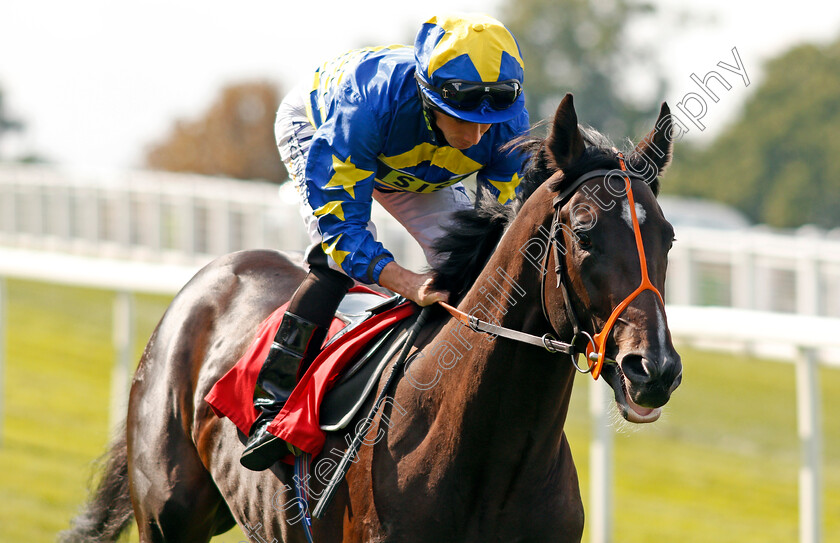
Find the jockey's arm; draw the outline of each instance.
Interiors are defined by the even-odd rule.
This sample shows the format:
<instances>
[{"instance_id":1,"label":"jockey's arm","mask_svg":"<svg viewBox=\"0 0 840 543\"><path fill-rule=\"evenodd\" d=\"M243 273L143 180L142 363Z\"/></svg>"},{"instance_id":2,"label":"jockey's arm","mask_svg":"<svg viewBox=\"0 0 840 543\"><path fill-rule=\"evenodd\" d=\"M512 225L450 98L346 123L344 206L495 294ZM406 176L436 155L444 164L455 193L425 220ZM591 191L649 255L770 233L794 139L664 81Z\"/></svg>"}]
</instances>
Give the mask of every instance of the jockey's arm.
<instances>
[{"instance_id":1,"label":"jockey's arm","mask_svg":"<svg viewBox=\"0 0 840 543\"><path fill-rule=\"evenodd\" d=\"M433 290L432 286L433 274L419 274L404 268L392 260L383 268L379 278L379 284L413 301L421 306L427 306L440 301L447 301L449 297L449 292Z\"/></svg>"}]
</instances>

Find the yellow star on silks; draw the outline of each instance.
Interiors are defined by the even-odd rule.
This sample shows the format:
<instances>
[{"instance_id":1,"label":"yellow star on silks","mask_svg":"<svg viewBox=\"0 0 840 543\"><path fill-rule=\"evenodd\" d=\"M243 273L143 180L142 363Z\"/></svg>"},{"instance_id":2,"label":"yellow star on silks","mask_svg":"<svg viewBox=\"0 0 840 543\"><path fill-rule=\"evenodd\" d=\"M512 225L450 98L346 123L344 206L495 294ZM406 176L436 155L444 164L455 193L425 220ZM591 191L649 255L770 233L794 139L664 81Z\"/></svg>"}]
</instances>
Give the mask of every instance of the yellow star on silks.
<instances>
[{"instance_id":1,"label":"yellow star on silks","mask_svg":"<svg viewBox=\"0 0 840 543\"><path fill-rule=\"evenodd\" d=\"M328 255L340 266L342 265L343 261L350 253L349 251L342 251L337 249L337 245L341 238L343 234L338 236L331 246L324 242L323 241L321 245L324 253Z\"/></svg>"},{"instance_id":2,"label":"yellow star on silks","mask_svg":"<svg viewBox=\"0 0 840 543\"><path fill-rule=\"evenodd\" d=\"M344 214L342 206L343 202L341 201L331 201L324 205L313 211L314 216L318 217L323 215L328 214L335 216L342 221L346 220L345 219Z\"/></svg>"},{"instance_id":3,"label":"yellow star on silks","mask_svg":"<svg viewBox=\"0 0 840 543\"><path fill-rule=\"evenodd\" d=\"M335 173L330 180L324 187L325 188L340 186L349 194L351 198L355 199L354 190L355 184L371 175L374 171L369 171L358 168L351 162L351 158L349 155L345 161L341 161L337 156L332 155L332 165Z\"/></svg>"},{"instance_id":4,"label":"yellow star on silks","mask_svg":"<svg viewBox=\"0 0 840 543\"><path fill-rule=\"evenodd\" d=\"M516 196L516 188L520 183L521 179L516 172L510 181L496 181L488 179L489 183L499 190L498 203L505 204Z\"/></svg>"}]
</instances>

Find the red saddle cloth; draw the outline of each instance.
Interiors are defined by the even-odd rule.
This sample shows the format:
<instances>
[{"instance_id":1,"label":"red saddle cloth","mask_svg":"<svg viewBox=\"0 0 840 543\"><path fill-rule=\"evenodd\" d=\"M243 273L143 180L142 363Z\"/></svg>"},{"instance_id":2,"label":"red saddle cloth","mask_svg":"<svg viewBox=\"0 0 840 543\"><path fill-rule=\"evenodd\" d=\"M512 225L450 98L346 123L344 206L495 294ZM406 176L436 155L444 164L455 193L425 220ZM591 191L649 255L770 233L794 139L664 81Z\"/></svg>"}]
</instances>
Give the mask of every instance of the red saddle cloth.
<instances>
[{"instance_id":1,"label":"red saddle cloth","mask_svg":"<svg viewBox=\"0 0 840 543\"><path fill-rule=\"evenodd\" d=\"M416 306L407 302L372 317L352 329L335 342L327 346L315 359L295 387L284 407L269 426L268 431L302 450L316 456L323 447L325 436L319 425L321 403L325 395L333 386L344 368L367 344L381 333L415 312ZM246 435L257 416L257 411L253 406L253 393L257 378L288 304L284 304L263 321L258 329L256 337L240 360L215 384L205 398L217 416L228 418ZM327 337L327 341L345 326L339 319L334 319ZM379 294L362 286L354 286L350 292L363 292ZM294 463L290 454L283 461Z\"/></svg>"}]
</instances>

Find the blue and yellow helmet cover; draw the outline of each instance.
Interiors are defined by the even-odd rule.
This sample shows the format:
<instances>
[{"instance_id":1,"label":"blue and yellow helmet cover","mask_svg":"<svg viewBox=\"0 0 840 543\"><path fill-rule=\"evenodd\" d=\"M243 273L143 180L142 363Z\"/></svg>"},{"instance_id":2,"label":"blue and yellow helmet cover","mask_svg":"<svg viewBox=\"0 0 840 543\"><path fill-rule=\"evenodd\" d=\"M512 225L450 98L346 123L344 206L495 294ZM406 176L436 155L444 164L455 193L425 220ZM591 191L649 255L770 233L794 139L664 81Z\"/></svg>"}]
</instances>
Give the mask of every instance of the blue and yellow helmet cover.
<instances>
[{"instance_id":1,"label":"blue and yellow helmet cover","mask_svg":"<svg viewBox=\"0 0 840 543\"><path fill-rule=\"evenodd\" d=\"M524 65L520 49L514 36L502 23L486 15L453 15L434 16L422 26L415 40L415 57L418 76L431 86L440 88L446 81L455 80L490 83L512 80L517 80L521 86L524 81ZM427 100L449 115L466 121L480 123L495 123L507 121L519 115L524 108L525 99L522 93L511 107L500 110L495 109L485 100L477 109L468 111L452 107L435 92L421 87L420 91Z\"/></svg>"}]
</instances>

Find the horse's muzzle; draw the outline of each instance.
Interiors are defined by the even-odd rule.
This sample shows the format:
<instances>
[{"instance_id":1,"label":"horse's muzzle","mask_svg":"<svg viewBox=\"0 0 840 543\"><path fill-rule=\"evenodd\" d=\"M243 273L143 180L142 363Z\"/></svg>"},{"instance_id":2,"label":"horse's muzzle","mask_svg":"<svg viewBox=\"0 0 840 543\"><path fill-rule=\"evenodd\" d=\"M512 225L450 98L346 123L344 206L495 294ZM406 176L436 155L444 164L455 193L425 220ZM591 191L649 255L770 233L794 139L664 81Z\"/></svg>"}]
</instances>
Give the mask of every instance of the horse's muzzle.
<instances>
[{"instance_id":1,"label":"horse's muzzle","mask_svg":"<svg viewBox=\"0 0 840 543\"><path fill-rule=\"evenodd\" d=\"M642 407L655 408L660 407L668 402L671 394L680 384L682 377L682 366L679 354L674 349L669 349L665 356L660 356L658 360L652 356L655 353L629 353L621 357L618 363L620 371L624 376L628 394L634 403Z\"/></svg>"}]
</instances>

